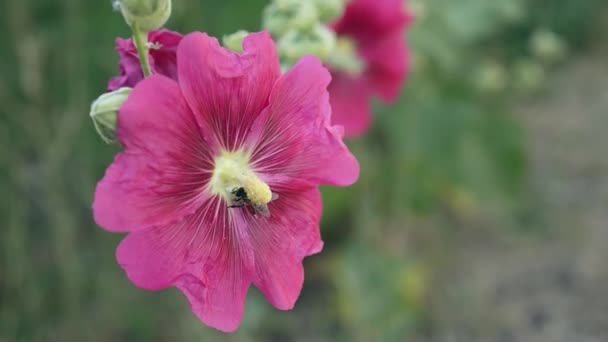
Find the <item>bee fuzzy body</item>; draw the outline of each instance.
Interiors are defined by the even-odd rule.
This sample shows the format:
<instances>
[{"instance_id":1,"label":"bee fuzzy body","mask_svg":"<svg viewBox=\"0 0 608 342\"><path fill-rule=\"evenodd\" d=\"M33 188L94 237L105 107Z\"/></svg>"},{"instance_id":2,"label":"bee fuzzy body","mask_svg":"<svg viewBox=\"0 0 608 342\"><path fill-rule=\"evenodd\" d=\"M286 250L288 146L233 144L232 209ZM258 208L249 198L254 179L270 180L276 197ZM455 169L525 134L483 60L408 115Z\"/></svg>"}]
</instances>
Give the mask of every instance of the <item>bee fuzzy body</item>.
<instances>
[{"instance_id":1,"label":"bee fuzzy body","mask_svg":"<svg viewBox=\"0 0 608 342\"><path fill-rule=\"evenodd\" d=\"M270 212L266 203L255 203L249 196L247 192L244 187L237 187L239 188L234 188L231 192L233 196L231 205L229 205L229 208L240 208L247 207L253 209L253 215L259 214L262 216L267 218L270 217ZM278 195L272 193L272 200L278 198Z\"/></svg>"}]
</instances>

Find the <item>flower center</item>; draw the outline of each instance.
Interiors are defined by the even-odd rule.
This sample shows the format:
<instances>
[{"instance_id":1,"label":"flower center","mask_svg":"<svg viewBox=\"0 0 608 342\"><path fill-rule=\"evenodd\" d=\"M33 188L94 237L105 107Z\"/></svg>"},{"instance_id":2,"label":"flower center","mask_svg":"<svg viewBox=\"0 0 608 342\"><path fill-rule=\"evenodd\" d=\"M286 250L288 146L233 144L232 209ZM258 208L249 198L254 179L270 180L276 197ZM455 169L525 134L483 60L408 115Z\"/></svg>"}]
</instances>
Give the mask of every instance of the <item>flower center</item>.
<instances>
[{"instance_id":1,"label":"flower center","mask_svg":"<svg viewBox=\"0 0 608 342\"><path fill-rule=\"evenodd\" d=\"M236 151L232 152L224 151L215 159L215 165L210 184L210 190L212 194L221 196L226 202L232 205L241 204L251 204L255 206L262 206L268 204L272 199L272 193L268 185L261 180L250 167L250 155L243 151Z\"/></svg>"}]
</instances>

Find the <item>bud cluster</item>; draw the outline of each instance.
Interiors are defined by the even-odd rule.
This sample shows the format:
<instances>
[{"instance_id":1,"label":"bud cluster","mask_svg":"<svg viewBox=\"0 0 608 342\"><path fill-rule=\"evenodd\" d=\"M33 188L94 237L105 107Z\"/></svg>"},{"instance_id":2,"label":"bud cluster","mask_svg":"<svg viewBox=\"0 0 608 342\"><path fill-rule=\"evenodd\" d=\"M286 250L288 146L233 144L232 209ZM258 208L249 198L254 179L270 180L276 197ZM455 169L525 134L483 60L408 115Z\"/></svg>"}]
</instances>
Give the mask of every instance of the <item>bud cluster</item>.
<instances>
[{"instance_id":1,"label":"bud cluster","mask_svg":"<svg viewBox=\"0 0 608 342\"><path fill-rule=\"evenodd\" d=\"M363 71L366 63L358 56L358 48L355 41L345 37L338 37L331 24L337 22L344 14L347 0L271 0L263 14L263 29L268 30L275 40L283 71L287 71L306 55L317 56L328 68L358 77ZM132 42L136 49L143 77L149 77L153 72L150 61L150 48L155 48L149 41L149 33L162 28L170 17L172 8L172 0L113 0L114 8L121 13L132 32ZM115 141L117 115L121 105L125 102L131 89L123 88L113 92L101 95L92 105L91 114L96 129L104 141L109 142ZM243 41L250 33L246 31L238 31L223 37L223 46L237 53L243 53Z\"/></svg>"},{"instance_id":2,"label":"bud cluster","mask_svg":"<svg viewBox=\"0 0 608 342\"><path fill-rule=\"evenodd\" d=\"M288 68L305 55L314 55L325 61L329 59L336 46L336 35L326 24L336 19L342 14L345 4L345 0L313 0L309 1L293 0L274 0L265 8L263 19L263 27L270 32L277 41L278 51L284 65Z\"/></svg>"},{"instance_id":3,"label":"bud cluster","mask_svg":"<svg viewBox=\"0 0 608 342\"><path fill-rule=\"evenodd\" d=\"M338 38L329 24L339 19L345 10L346 0L311 0L307 1L295 0L273 0L265 9L263 19L263 27L270 32L277 42L278 52L285 70L289 69L301 58L306 55L313 55L319 58L333 69L356 75L360 74L364 67L364 63L358 56L354 42Z\"/></svg>"},{"instance_id":4,"label":"bud cluster","mask_svg":"<svg viewBox=\"0 0 608 342\"><path fill-rule=\"evenodd\" d=\"M131 27L133 35L133 41L137 49L143 75L147 77L151 74L151 69L149 61L149 56L148 33L163 27L171 15L172 5L171 0L114 0L113 5L116 10L121 12L127 24ZM103 94L96 100L92 103L90 114L96 130L101 138L107 143L112 143L116 141L116 134L117 116L121 107L126 101L132 89L125 87L108 93Z\"/></svg>"}]
</instances>

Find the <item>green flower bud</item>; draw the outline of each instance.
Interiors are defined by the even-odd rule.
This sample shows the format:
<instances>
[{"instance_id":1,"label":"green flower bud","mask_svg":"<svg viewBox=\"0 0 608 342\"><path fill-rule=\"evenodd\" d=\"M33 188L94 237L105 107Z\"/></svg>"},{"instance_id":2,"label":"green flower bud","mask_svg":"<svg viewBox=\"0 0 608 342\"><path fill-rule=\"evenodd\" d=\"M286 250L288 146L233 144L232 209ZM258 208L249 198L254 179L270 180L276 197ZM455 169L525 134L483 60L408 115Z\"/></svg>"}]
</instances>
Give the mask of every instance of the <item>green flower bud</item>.
<instances>
[{"instance_id":1,"label":"green flower bud","mask_svg":"<svg viewBox=\"0 0 608 342\"><path fill-rule=\"evenodd\" d=\"M356 44L352 39L342 37L337 39L335 46L330 55L327 62L333 69L342 71L353 76L358 76L365 70L365 63L362 58L359 57Z\"/></svg>"},{"instance_id":2,"label":"green flower bud","mask_svg":"<svg viewBox=\"0 0 608 342\"><path fill-rule=\"evenodd\" d=\"M243 53L243 42L245 38L249 35L249 32L244 30L240 30L236 32L228 35L223 36L223 45L227 48L237 53Z\"/></svg>"},{"instance_id":3,"label":"green flower bud","mask_svg":"<svg viewBox=\"0 0 608 342\"><path fill-rule=\"evenodd\" d=\"M166 23L170 16L172 7L171 0L115 0L115 7L120 9L128 25L132 27L136 25L141 31L148 32L159 29Z\"/></svg>"},{"instance_id":4,"label":"green flower bud","mask_svg":"<svg viewBox=\"0 0 608 342\"><path fill-rule=\"evenodd\" d=\"M566 46L563 40L554 32L544 29L538 29L533 35L530 41L530 48L535 56L544 62L549 63L553 63L562 59L566 53Z\"/></svg>"},{"instance_id":5,"label":"green flower bud","mask_svg":"<svg viewBox=\"0 0 608 342\"><path fill-rule=\"evenodd\" d=\"M521 1L505 1L498 3L499 7L498 8L499 14L505 19L510 22L519 22L526 17L526 8Z\"/></svg>"},{"instance_id":6,"label":"green flower bud","mask_svg":"<svg viewBox=\"0 0 608 342\"><path fill-rule=\"evenodd\" d=\"M133 89L127 87L123 87L112 92L106 93L102 95L92 103L91 108L90 115L93 121L95 128L102 139L107 143L112 143L116 141L116 135L117 115L119 110L127 99Z\"/></svg>"},{"instance_id":7,"label":"green flower bud","mask_svg":"<svg viewBox=\"0 0 608 342\"><path fill-rule=\"evenodd\" d=\"M410 0L407 4L408 7L411 12L415 17L417 21L419 21L426 17L429 11L427 2L423 0Z\"/></svg>"},{"instance_id":8,"label":"green flower bud","mask_svg":"<svg viewBox=\"0 0 608 342\"><path fill-rule=\"evenodd\" d=\"M345 0L314 0L321 22L331 22L336 20L341 17L344 11L345 7Z\"/></svg>"},{"instance_id":9,"label":"green flower bud","mask_svg":"<svg viewBox=\"0 0 608 342\"><path fill-rule=\"evenodd\" d=\"M275 37L281 37L291 30L297 30L304 31L313 29L319 22L319 14L315 5L311 1L293 0L276 0L265 8L263 18L263 28L271 33Z\"/></svg>"},{"instance_id":10,"label":"green flower bud","mask_svg":"<svg viewBox=\"0 0 608 342\"><path fill-rule=\"evenodd\" d=\"M546 73L541 63L531 59L525 59L517 62L514 69L514 86L516 90L522 93L532 93L542 88L543 85L546 79Z\"/></svg>"},{"instance_id":11,"label":"green flower bud","mask_svg":"<svg viewBox=\"0 0 608 342\"><path fill-rule=\"evenodd\" d=\"M318 57L322 60L326 60L334 49L336 42L336 38L335 33L325 26L321 24L317 24L313 30L305 32L294 30L288 31L278 42L278 51L280 56L286 59L290 62L295 62L305 55L313 55Z\"/></svg>"},{"instance_id":12,"label":"green flower bud","mask_svg":"<svg viewBox=\"0 0 608 342\"><path fill-rule=\"evenodd\" d=\"M492 61L487 61L481 64L477 70L474 80L478 88L482 91L490 93L500 92L505 89L508 83L508 75L504 65L497 61L491 60Z\"/></svg>"}]
</instances>

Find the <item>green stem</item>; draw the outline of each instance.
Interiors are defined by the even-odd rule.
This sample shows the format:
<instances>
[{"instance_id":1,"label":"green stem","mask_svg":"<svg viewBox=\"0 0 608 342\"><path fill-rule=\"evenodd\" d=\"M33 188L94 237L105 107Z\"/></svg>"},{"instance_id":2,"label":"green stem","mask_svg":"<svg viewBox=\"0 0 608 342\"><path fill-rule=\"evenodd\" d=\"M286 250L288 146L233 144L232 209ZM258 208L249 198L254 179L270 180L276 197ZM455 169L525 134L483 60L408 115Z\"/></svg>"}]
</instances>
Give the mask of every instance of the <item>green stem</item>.
<instances>
[{"instance_id":1,"label":"green stem","mask_svg":"<svg viewBox=\"0 0 608 342\"><path fill-rule=\"evenodd\" d=\"M149 60L149 49L148 45L147 32L141 31L137 24L134 23L132 26L133 38L135 45L137 49L140 62L144 77L148 77L152 74L150 65Z\"/></svg>"}]
</instances>

